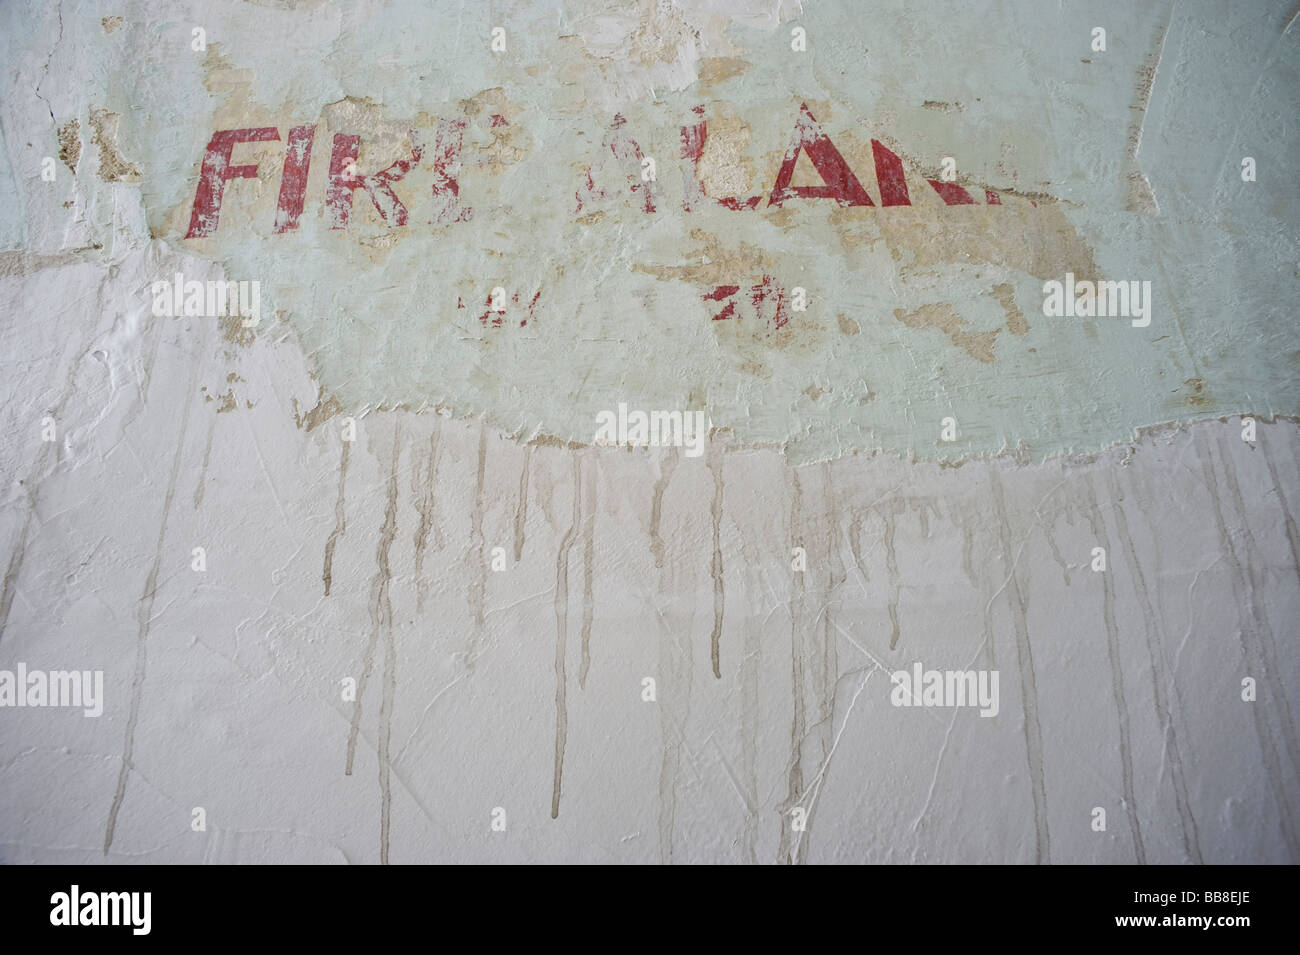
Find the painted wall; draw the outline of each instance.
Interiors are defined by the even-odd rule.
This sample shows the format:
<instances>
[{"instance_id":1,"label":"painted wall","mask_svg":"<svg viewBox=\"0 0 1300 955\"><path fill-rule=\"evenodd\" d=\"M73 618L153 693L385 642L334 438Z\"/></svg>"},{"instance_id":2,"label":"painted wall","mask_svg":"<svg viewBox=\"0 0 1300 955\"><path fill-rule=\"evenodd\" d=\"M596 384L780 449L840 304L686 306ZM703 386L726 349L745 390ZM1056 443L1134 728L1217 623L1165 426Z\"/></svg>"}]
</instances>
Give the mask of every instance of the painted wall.
<instances>
[{"instance_id":1,"label":"painted wall","mask_svg":"<svg viewBox=\"0 0 1300 955\"><path fill-rule=\"evenodd\" d=\"M1300 856L1300 706L1297 343L1289 307L1297 289L1296 30L1286 4L944 4L727 2L589 3L247 3L0 5L7 63L0 128L0 298L3 315L0 667L104 671L104 714L0 706L0 857L7 861L1295 862ZM596 416L618 409L702 412L711 431L705 449L601 447ZM891 672L923 669L998 672L998 710L895 705ZM1148 315L1046 316L1044 285L1075 280L1149 282ZM186 282L258 282L258 320L185 314Z\"/></svg>"}]
</instances>

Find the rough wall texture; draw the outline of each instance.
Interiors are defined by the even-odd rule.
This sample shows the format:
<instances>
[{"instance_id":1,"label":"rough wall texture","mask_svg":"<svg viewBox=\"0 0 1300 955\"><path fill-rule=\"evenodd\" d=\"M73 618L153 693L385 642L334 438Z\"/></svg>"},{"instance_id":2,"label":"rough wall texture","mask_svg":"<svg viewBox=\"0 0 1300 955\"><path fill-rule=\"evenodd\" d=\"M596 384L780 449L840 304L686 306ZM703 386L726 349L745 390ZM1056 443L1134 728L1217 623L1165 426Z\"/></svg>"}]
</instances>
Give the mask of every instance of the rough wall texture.
<instances>
[{"instance_id":1,"label":"rough wall texture","mask_svg":"<svg viewBox=\"0 0 1300 955\"><path fill-rule=\"evenodd\" d=\"M0 303L4 304L0 669L104 671L103 716L58 707L0 708L0 860L21 861L1300 862L1300 582L1297 286L1297 36L1286 3L927 4L758 2L248 3L0 5L6 64L0 122ZM596 422L620 408L704 413L705 447L605 447ZM997 709L898 705L894 673L922 669L1000 674ZM1047 282L1147 282L1146 313L1046 315ZM187 282L258 282L256 317L189 311Z\"/></svg>"}]
</instances>

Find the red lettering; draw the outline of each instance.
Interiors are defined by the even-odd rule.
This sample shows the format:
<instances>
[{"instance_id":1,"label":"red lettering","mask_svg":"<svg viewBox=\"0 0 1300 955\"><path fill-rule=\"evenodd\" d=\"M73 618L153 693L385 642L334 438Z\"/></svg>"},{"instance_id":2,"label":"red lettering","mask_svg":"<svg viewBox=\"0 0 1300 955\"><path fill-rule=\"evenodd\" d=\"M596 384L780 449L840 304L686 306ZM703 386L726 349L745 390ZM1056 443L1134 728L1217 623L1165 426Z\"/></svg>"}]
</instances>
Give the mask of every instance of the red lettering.
<instances>
[{"instance_id":1,"label":"red lettering","mask_svg":"<svg viewBox=\"0 0 1300 955\"><path fill-rule=\"evenodd\" d=\"M508 306L502 301L498 308L490 292L485 302L485 312L478 318L485 327L500 327L505 324L504 317ZM535 317L535 309L541 293L540 289L534 294L527 307L527 316L520 320L519 327L525 327L528 323L529 319ZM511 301L516 305L520 305L520 296L517 291L511 297ZM463 307L458 298L458 308Z\"/></svg>"},{"instance_id":2,"label":"red lettering","mask_svg":"<svg viewBox=\"0 0 1300 955\"><path fill-rule=\"evenodd\" d=\"M697 171L707 133L706 122L702 119L693 125L680 127L682 144L681 157L690 163L683 168L683 210L690 213L694 205L703 202L706 196L698 177ZM697 115L703 116L704 110L703 104L692 108Z\"/></svg>"},{"instance_id":3,"label":"red lettering","mask_svg":"<svg viewBox=\"0 0 1300 955\"><path fill-rule=\"evenodd\" d=\"M604 142L613 156L625 170L630 190L633 194L641 192L643 209L648 214L656 211L653 194L654 180L646 181L642 179L642 161L644 157L638 143L624 130L625 120L621 114L616 114ZM585 206L605 197L606 193L595 185L591 167L586 167L585 182L574 195L578 205L575 212L581 212Z\"/></svg>"},{"instance_id":4,"label":"red lettering","mask_svg":"<svg viewBox=\"0 0 1300 955\"><path fill-rule=\"evenodd\" d=\"M278 141L280 137L275 127L260 127L215 132L208 144L201 167L187 239L210 235L217 229L225 182L235 178L255 178L258 168L256 164L231 165L232 150L236 143L251 142Z\"/></svg>"},{"instance_id":5,"label":"red lettering","mask_svg":"<svg viewBox=\"0 0 1300 955\"><path fill-rule=\"evenodd\" d=\"M436 124L432 161L434 180L432 188L434 204L433 224L469 221L473 216L473 208L460 204L458 179L461 169L461 153L465 123L463 119L450 120L441 118ZM494 115L492 126L499 126Z\"/></svg>"},{"instance_id":6,"label":"red lettering","mask_svg":"<svg viewBox=\"0 0 1300 955\"><path fill-rule=\"evenodd\" d=\"M750 287L750 299L754 309L755 316L760 320L764 320L769 314L775 327L779 329L789 322L785 302L785 288L776 283L771 276L764 275L759 283ZM733 298L741 290L739 285L720 285L703 294L702 300L719 302ZM711 321L722 321L737 317L736 301L729 301L723 310L711 316Z\"/></svg>"},{"instance_id":7,"label":"red lettering","mask_svg":"<svg viewBox=\"0 0 1300 955\"><path fill-rule=\"evenodd\" d=\"M947 205L970 204L976 204L974 199L964 188L954 183L926 179L929 183L940 196Z\"/></svg>"},{"instance_id":8,"label":"red lettering","mask_svg":"<svg viewBox=\"0 0 1300 955\"><path fill-rule=\"evenodd\" d=\"M655 209L652 192L653 181L642 181L642 161L644 157L637 141L624 131L625 119L621 114L616 114L611 125L611 134L607 141L612 155L626 167L630 191L634 194L640 190L643 194L643 208L646 213L654 213Z\"/></svg>"},{"instance_id":9,"label":"red lettering","mask_svg":"<svg viewBox=\"0 0 1300 955\"><path fill-rule=\"evenodd\" d=\"M275 234L296 230L303 208L315 130L315 126L297 126L290 130L282 171L281 187L278 199L274 229Z\"/></svg>"},{"instance_id":10,"label":"red lettering","mask_svg":"<svg viewBox=\"0 0 1300 955\"><path fill-rule=\"evenodd\" d=\"M772 319L775 327L779 329L787 323L788 317L785 307L785 289L774 282L770 276L763 275L760 283L751 288L751 297L758 319L763 320L768 310L767 306L770 302L773 307Z\"/></svg>"},{"instance_id":11,"label":"red lettering","mask_svg":"<svg viewBox=\"0 0 1300 955\"><path fill-rule=\"evenodd\" d=\"M585 173L585 181L574 194L577 204L574 214L582 212L584 205L592 204L596 201L605 197L604 191L597 188L593 179L591 167L587 167Z\"/></svg>"},{"instance_id":12,"label":"red lettering","mask_svg":"<svg viewBox=\"0 0 1300 955\"><path fill-rule=\"evenodd\" d=\"M721 301L735 295L739 290L739 285L721 285L703 295L704 301ZM712 316L712 321L718 321L730 319L735 316L735 302L729 302L722 311Z\"/></svg>"},{"instance_id":13,"label":"red lettering","mask_svg":"<svg viewBox=\"0 0 1300 955\"><path fill-rule=\"evenodd\" d=\"M885 207L911 205L902 163L898 156L873 138L872 143L873 154L881 197L881 205Z\"/></svg>"},{"instance_id":14,"label":"red lettering","mask_svg":"<svg viewBox=\"0 0 1300 955\"><path fill-rule=\"evenodd\" d=\"M332 220L331 229L347 228L350 218L353 192L358 188L364 188L383 220L403 227L407 222L407 209L392 190L390 184L401 180L422 158L422 149L415 134L411 131L412 150L410 159L398 160L380 172L365 176L358 175L355 170L360 141L360 136L339 133L334 136L326 201Z\"/></svg>"},{"instance_id":15,"label":"red lettering","mask_svg":"<svg viewBox=\"0 0 1300 955\"><path fill-rule=\"evenodd\" d=\"M871 206L873 203L840 153L821 129L805 104L801 104L800 114L793 136L769 198L769 205L780 205L790 197L809 198L834 198L840 206ZM790 187L799 151L805 151L824 183L822 186Z\"/></svg>"}]
</instances>

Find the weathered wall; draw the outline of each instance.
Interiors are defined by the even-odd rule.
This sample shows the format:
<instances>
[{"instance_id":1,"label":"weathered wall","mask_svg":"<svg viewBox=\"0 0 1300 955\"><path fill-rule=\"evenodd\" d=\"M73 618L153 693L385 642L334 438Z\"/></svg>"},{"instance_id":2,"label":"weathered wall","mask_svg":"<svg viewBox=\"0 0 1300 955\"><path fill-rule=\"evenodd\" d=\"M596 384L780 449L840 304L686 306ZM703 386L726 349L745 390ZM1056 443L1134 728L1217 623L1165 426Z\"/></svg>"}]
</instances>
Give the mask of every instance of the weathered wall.
<instances>
[{"instance_id":1,"label":"weathered wall","mask_svg":"<svg viewBox=\"0 0 1300 955\"><path fill-rule=\"evenodd\" d=\"M0 707L0 857L10 861L685 861L1296 862L1300 855L1297 467L1297 201L1292 169L1297 31L1284 4L1093 4L1085 12L1027 3L899 4L590 3L214 3L0 6L6 56L0 189L0 294L4 309L0 665L104 670L105 714ZM595 415L619 405L705 412L713 430L705 454L595 446ZM890 671L922 666L1001 673L999 713L891 705ZM1044 282L1077 277L1151 282L1151 321L1043 315ZM154 315L153 282L255 279L262 320ZM257 166L204 206L204 164L214 132L271 127L279 139L233 144L228 164ZM354 171L333 165L338 134L360 136ZM387 167L393 196L350 187ZM942 180L949 155L967 205Z\"/></svg>"}]
</instances>

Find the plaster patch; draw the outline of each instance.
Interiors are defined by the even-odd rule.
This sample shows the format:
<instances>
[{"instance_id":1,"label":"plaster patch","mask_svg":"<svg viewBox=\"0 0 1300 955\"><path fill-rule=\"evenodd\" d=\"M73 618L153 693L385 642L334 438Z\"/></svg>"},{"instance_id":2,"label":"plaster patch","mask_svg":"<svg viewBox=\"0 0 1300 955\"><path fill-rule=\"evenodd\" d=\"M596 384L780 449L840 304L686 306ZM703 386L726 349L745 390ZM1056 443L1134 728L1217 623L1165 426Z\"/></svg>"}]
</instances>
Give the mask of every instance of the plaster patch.
<instances>
[{"instance_id":1,"label":"plaster patch","mask_svg":"<svg viewBox=\"0 0 1300 955\"><path fill-rule=\"evenodd\" d=\"M978 361L990 364L998 360L995 351L996 337L1001 329L978 333L970 331L966 323L950 304L942 303L932 303L911 311L896 309L893 315L898 321L912 328L934 328L943 332L952 342Z\"/></svg>"},{"instance_id":2,"label":"plaster patch","mask_svg":"<svg viewBox=\"0 0 1300 955\"><path fill-rule=\"evenodd\" d=\"M98 177L107 182L138 182L142 179L138 166L121 155L116 143L120 114L99 108L93 108L90 113L90 122L93 132L94 141L98 147Z\"/></svg>"},{"instance_id":3,"label":"plaster patch","mask_svg":"<svg viewBox=\"0 0 1300 955\"><path fill-rule=\"evenodd\" d=\"M79 132L80 128L78 120L74 117L60 127L58 132L59 148L59 158L75 175L82 148Z\"/></svg>"}]
</instances>

